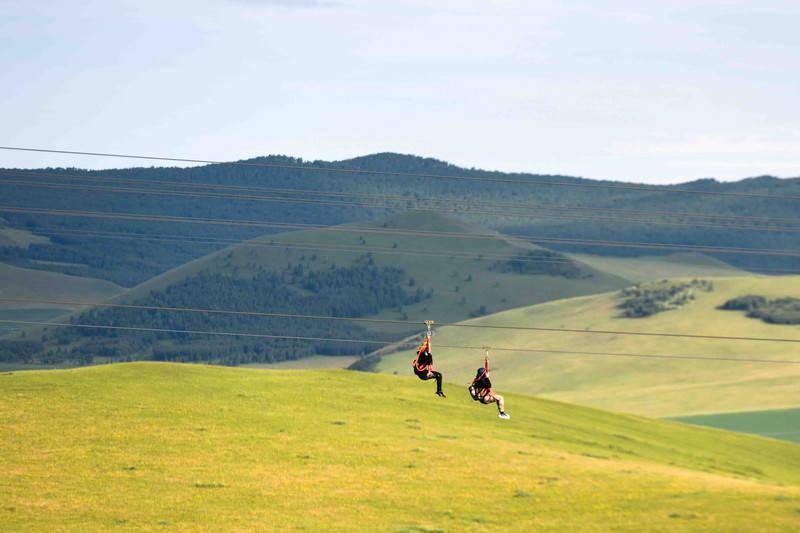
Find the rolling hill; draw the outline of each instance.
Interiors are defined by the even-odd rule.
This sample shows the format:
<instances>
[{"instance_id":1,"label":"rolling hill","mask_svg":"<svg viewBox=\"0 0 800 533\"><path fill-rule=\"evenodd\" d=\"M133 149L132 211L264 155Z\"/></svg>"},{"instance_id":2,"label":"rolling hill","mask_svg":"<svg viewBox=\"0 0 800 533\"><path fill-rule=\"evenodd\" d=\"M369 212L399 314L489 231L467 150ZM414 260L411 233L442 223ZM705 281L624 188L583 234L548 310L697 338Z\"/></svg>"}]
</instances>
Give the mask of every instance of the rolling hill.
<instances>
[{"instance_id":1,"label":"rolling hill","mask_svg":"<svg viewBox=\"0 0 800 533\"><path fill-rule=\"evenodd\" d=\"M39 270L27 269L0 263L0 298L41 299L87 301L103 301L121 293L124 289L108 281ZM76 306L60 304L34 304L21 301L0 301L0 319L18 321L47 321L80 308ZM24 326L0 323L0 335Z\"/></svg>"},{"instance_id":2,"label":"rolling hill","mask_svg":"<svg viewBox=\"0 0 800 533\"><path fill-rule=\"evenodd\" d=\"M514 241L445 216L401 214L365 224L270 235L235 245L170 270L114 298L113 302L187 308L224 309L407 320L411 317L434 317L440 321L453 321L543 301L610 290L628 285L629 281L522 241ZM315 355L355 355L354 348L368 349L344 343L273 340L172 334L88 330L55 327L47 335L41 357L55 362L90 357L124 360L131 358L176 358L237 364L273 362ZM345 321L328 322L116 309L95 309L71 317L76 323L154 328L395 341L417 332L417 324L381 324L355 325ZM441 236L421 238L415 231L438 231ZM465 238L467 234L479 232L486 237L481 239Z\"/></svg>"},{"instance_id":3,"label":"rolling hill","mask_svg":"<svg viewBox=\"0 0 800 533\"><path fill-rule=\"evenodd\" d=\"M797 407L800 403L800 365L653 359L569 354L573 352L605 352L750 358L800 361L800 344L665 337L651 337L580 333L442 327L434 338L435 362L449 380L467 382L482 363L481 346L559 350L567 353L547 354L496 351L491 355L496 385L508 390L603 408L655 416L681 416L722 412L762 410ZM681 333L747 337L777 337L800 338L797 326L772 324L746 317L744 313L718 310L717 306L732 298L749 294L758 294L774 298L800 295L800 277L746 277L713 278L713 292L696 291L696 300L680 308L637 319L621 317L619 293L612 293L567 299L503 312L475 319L468 323L479 325L525 326L617 331ZM375 367L382 372L407 374L412 354L405 350L381 358ZM435 347L437 345L476 346L468 351Z\"/></svg>"},{"instance_id":4,"label":"rolling hill","mask_svg":"<svg viewBox=\"0 0 800 533\"><path fill-rule=\"evenodd\" d=\"M702 245L796 249L798 244L796 198L800 193L800 179L753 178L727 184L708 179L671 186L643 186L565 176L506 173L458 167L443 161L393 153L382 153L336 162L308 161L282 156L257 157L242 162L247 166L213 164L189 168L148 167L92 171L77 169L0 169L0 211L7 230L25 238L21 246L0 237L0 260L18 266L103 278L129 288L226 245L199 239L215 238L238 241L280 231L230 225L193 224L164 221L62 216L56 213L16 212L12 209L55 209L137 214L146 217L172 215L184 217L307 223L328 225L368 221L411 208L427 209L507 233L519 232L536 237L564 237ZM719 253L719 257L740 266L800 269L796 257ZM630 257L653 252L646 249L572 245L566 251ZM144 240L140 235L156 237L178 234L184 241ZM396 172L429 175L424 177L391 174ZM358 170L357 175L326 170ZM267 169L259 164L280 166Z\"/></svg>"},{"instance_id":5,"label":"rolling hill","mask_svg":"<svg viewBox=\"0 0 800 533\"><path fill-rule=\"evenodd\" d=\"M523 241L513 240L448 216L401 213L366 223L346 224L341 227L369 228L363 232L356 231L338 232L327 230L294 231L257 238L212 254L167 272L132 289L118 299L127 301L134 300L147 293L164 288L199 272L219 272L227 275L250 276L260 267L282 272L289 263L302 263L308 270L322 270L334 265L351 265L362 256L370 253L378 266L401 268L415 280L415 286L434 290L434 298L406 307L402 311L386 310L377 317L398 318L403 314L416 315L428 313L444 321L452 321L466 318L484 304L487 313L555 299L604 291L629 284L628 280L575 261L575 274L562 275L560 264L546 261L570 260L564 256L544 257L542 263L531 262L540 272L523 273L499 271L493 267L499 262L531 252L547 253L544 249ZM369 230L393 232L410 232L421 231L449 233L457 236L424 237L389 233L373 233ZM458 236L472 233L486 234L490 239L472 239Z\"/></svg>"},{"instance_id":6,"label":"rolling hill","mask_svg":"<svg viewBox=\"0 0 800 533\"><path fill-rule=\"evenodd\" d=\"M794 530L800 523L800 445L508 394L511 421L498 421L492 408L479 406L451 386L446 401L433 398L431 387L408 378L337 371L260 371L189 365L138 363L65 370L0 374L0 490L4 493L0 522L8 530L103 530L107 529L240 530L269 528L323 530L418 531L485 530L491 531L692 529Z\"/></svg>"},{"instance_id":7,"label":"rolling hill","mask_svg":"<svg viewBox=\"0 0 800 533\"><path fill-rule=\"evenodd\" d=\"M677 418L677 420L688 423L748 433L800 443L800 409L785 409L778 410L712 414Z\"/></svg>"}]
</instances>

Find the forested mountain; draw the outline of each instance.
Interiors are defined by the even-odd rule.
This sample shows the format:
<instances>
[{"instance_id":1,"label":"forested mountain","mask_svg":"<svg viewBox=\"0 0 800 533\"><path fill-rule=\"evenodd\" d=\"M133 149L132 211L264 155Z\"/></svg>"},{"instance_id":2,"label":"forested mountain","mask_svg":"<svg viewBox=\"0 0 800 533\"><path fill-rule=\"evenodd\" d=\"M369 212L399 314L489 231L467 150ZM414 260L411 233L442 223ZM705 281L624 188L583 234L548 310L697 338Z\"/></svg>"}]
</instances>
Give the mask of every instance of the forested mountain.
<instances>
[{"instance_id":1,"label":"forested mountain","mask_svg":"<svg viewBox=\"0 0 800 533\"><path fill-rule=\"evenodd\" d=\"M304 169L214 164L190 168L137 168L88 171L78 169L0 170L1 207L37 208L252 221L331 224L375 219L390 212L412 208L433 210L504 231L536 237L563 237L597 240L794 249L800 244L798 201L788 196L800 196L800 179L752 178L729 184L706 180L640 190L627 184L595 181L565 176L504 173L462 168L433 159L387 153L336 162L308 161L280 156L253 158L245 163L300 166ZM0 260L14 265L102 278L130 287L162 272L231 243L219 239L237 241L280 230L275 228L62 216L0 211L6 226L50 237L50 242L33 243L27 248L0 245ZM718 257L733 264L751 268L800 269L798 257L718 253ZM642 248L547 244L572 251L631 256L655 252ZM383 172L406 172L468 178L456 179L323 171L321 167ZM721 193L781 195L784 199L758 197L657 192L677 189ZM201 184L238 187L242 190L197 188ZM161 180L156 183L112 180ZM293 189L292 193L263 189ZM601 184L623 188L597 188Z\"/></svg>"}]
</instances>

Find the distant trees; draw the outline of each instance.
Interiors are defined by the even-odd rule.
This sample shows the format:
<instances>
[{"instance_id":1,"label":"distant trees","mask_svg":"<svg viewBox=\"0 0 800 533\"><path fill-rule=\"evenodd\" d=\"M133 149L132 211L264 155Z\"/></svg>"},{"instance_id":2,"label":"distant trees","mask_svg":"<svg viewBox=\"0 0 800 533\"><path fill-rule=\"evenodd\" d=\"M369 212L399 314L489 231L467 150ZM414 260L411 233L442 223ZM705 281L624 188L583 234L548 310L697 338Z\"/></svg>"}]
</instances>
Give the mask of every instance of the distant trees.
<instances>
[{"instance_id":1,"label":"distant trees","mask_svg":"<svg viewBox=\"0 0 800 533\"><path fill-rule=\"evenodd\" d=\"M571 261L566 255L546 250L533 250L512 259L497 262L492 266L492 270L505 273L511 273L527 275L546 275L562 277L573 279L583 277L590 277L588 273L582 271L575 262Z\"/></svg>"},{"instance_id":2,"label":"distant trees","mask_svg":"<svg viewBox=\"0 0 800 533\"><path fill-rule=\"evenodd\" d=\"M789 297L774 299L769 299L763 296L757 295L746 295L729 300L720 306L719 309L724 310L734 310L745 311L748 317L760 319L768 323L777 324L800 324L800 299Z\"/></svg>"},{"instance_id":3,"label":"distant trees","mask_svg":"<svg viewBox=\"0 0 800 533\"><path fill-rule=\"evenodd\" d=\"M378 267L370 256L363 256L350 266L313 269L306 264L288 264L285 270L277 272L261 267L251 276L235 276L220 272L201 272L147 296L135 303L143 306L213 309L347 317L375 315L385 309L398 309L430 298L432 292L409 284L405 270L393 267ZM132 354L140 358L182 361L210 361L232 364L276 361L299 358L314 354L331 355L362 353L375 349L378 345L276 338L223 337L172 332L125 331L106 329L80 329L51 327L45 344L33 345L26 353L43 359L76 361L87 355L121 360ZM321 321L263 316L110 308L93 308L73 319L79 323L173 330L236 332L294 337L361 339L372 337L362 326L346 321Z\"/></svg>"},{"instance_id":4,"label":"distant trees","mask_svg":"<svg viewBox=\"0 0 800 533\"><path fill-rule=\"evenodd\" d=\"M622 301L616 306L623 311L622 316L629 318L641 318L653 315L661 312L679 308L694 300L694 290L701 290L708 292L713 291L713 284L706 280L695 279L688 283L676 283L665 280L658 283L643 285L638 285L619 291Z\"/></svg>"}]
</instances>

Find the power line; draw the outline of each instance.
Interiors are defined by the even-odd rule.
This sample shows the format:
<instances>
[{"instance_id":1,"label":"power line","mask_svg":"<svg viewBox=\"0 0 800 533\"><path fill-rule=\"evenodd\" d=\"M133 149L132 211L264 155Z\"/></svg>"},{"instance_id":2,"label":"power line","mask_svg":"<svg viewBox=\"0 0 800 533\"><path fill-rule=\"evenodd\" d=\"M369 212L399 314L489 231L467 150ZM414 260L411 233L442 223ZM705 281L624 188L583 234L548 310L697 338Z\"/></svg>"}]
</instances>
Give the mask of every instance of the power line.
<instances>
[{"instance_id":1,"label":"power line","mask_svg":"<svg viewBox=\"0 0 800 533\"><path fill-rule=\"evenodd\" d=\"M470 233L425 231L341 225L326 225L299 223L274 222L234 219L220 219L196 217L184 217L168 215L146 215L130 213L118 213L37 208L24 208L9 206L0 206L0 211L12 213L41 214L59 216L101 218L123 220L155 222L175 222L214 225L225 225L247 227L264 227L288 229L330 231L336 232L385 234L409 236L491 240L502 238L498 235L483 233ZM792 250L695 245L663 243L652 243L547 237L519 234L504 234L508 236L535 243L546 243L641 249L676 249L722 253L788 256L800 256L800 252Z\"/></svg>"},{"instance_id":2,"label":"power line","mask_svg":"<svg viewBox=\"0 0 800 533\"><path fill-rule=\"evenodd\" d=\"M373 209L390 209L426 213L434 213L438 212L523 218L605 222L638 224L664 226L718 229L732 229L786 233L800 232L800 227L774 226L761 226L696 222L630 218L606 215L592 216L577 209L571 211L564 208L555 208L559 213L549 213L550 208L542 208L544 212L538 212L527 214L508 211L482 211L469 208L450 208L414 207L314 199L243 195L220 193L179 191L171 190L126 188L91 185L92 186L59 183L31 182L18 179L6 180L0 179L0 184L12 184L30 187L98 192L143 194L148 195L263 202L290 204L319 205L342 207ZM561 214L565 211L572 214Z\"/></svg>"},{"instance_id":3,"label":"power line","mask_svg":"<svg viewBox=\"0 0 800 533\"><path fill-rule=\"evenodd\" d=\"M759 221L777 223L786 222L800 224L800 219L788 217L765 217L738 215L705 213L669 210L639 210L605 207L601 208L581 205L557 205L510 202L481 202L471 199L453 199L445 200L438 197L423 197L364 193L355 191L333 191L253 186L241 186L200 182L183 182L174 180L135 178L121 178L105 176L83 175L0 169L0 174L25 177L41 177L64 180L64 179L140 185L177 186L192 189L204 189L275 193L280 194L298 194L314 196L360 197L386 201L444 203L466 203L487 208L516 208L530 210L538 209L562 211L591 211L649 216L660 215L676 218L683 217L755 222Z\"/></svg>"},{"instance_id":4,"label":"power line","mask_svg":"<svg viewBox=\"0 0 800 533\"><path fill-rule=\"evenodd\" d=\"M292 164L245 161L224 161L214 160L126 154L48 149L40 148L0 146L2 150L71 155L165 161L185 163L226 165L306 171L369 175L439 179L532 185L557 186L600 189L643 191L654 193L682 193L717 196L760 198L769 198L781 200L800 200L800 196L722 191L705 191L667 186L660 187L641 185L633 185L533 180L424 173L355 169L325 166L312 166Z\"/></svg>"},{"instance_id":5,"label":"power line","mask_svg":"<svg viewBox=\"0 0 800 533\"><path fill-rule=\"evenodd\" d=\"M398 343L387 341L375 341L356 339L349 339L261 334L237 332L226 332L155 328L65 323L56 323L32 321L10 320L1 319L0 323L10 324L103 329L163 333L221 336L228 336L275 339L348 343L378 345L392 345ZM705 356L627 353L537 349L525 348L491 347L493 351L515 352L549 354L562 354L661 359L710 361L719 362L759 363L778 364L800 364L800 361L751 358L713 357ZM471 350L484 350L486 346L437 345L441 348Z\"/></svg>"},{"instance_id":6,"label":"power line","mask_svg":"<svg viewBox=\"0 0 800 533\"><path fill-rule=\"evenodd\" d=\"M243 240L203 237L181 236L160 234L156 235L138 233L70 230L37 228L35 233L43 235L61 235L116 239L173 242L213 245L225 245L262 248L281 248L305 250L364 254L369 253L389 255L460 258L480 260L485 259L512 260L516 262L533 263L572 264L595 269L599 268L578 258L572 258L563 254L563 259L544 257L539 258L520 255L526 252L536 252L537 248L528 250L520 248L518 255L509 255L485 253L467 253L449 250L440 250L436 252L416 250L400 250L396 248L365 245L339 246L305 241L302 245L280 241L260 242L252 240ZM775 272L787 274L800 274L797 269L780 269L758 266L745 268L746 271L763 272ZM561 255L561 252L549 252Z\"/></svg>"},{"instance_id":7,"label":"power line","mask_svg":"<svg viewBox=\"0 0 800 533\"><path fill-rule=\"evenodd\" d=\"M441 251L437 252L425 251L401 250L389 247L364 246L360 245L346 246L329 245L311 242L303 244L294 244L275 241L267 242L242 241L231 239L221 239L201 237L178 237L166 235L151 236L144 234L124 234L94 231L90 232L63 230L37 230L37 234L48 235L76 235L100 238L111 238L154 241L181 242L200 244L226 244L239 246L265 248L284 248L319 251L357 253L361 254L368 253L431 257L465 258L478 260L483 259L512 260L516 262L531 263L578 264L585 267L595 268L578 260L571 260L564 255L564 259L552 258L539 258L522 255L507 255L486 253L474 254L455 251ZM527 251L520 248L520 253ZM799 272L793 270L789 272ZM528 250L532 252L537 250Z\"/></svg>"},{"instance_id":8,"label":"power line","mask_svg":"<svg viewBox=\"0 0 800 533\"><path fill-rule=\"evenodd\" d=\"M276 318L339 321L385 324L412 325L419 325L421 321L315 315L274 312L246 311L204 308L156 306L94 302L81 302L77 301L15 298L0 297L0 301L7 302L33 303L127 309L231 315L242 316ZM460 323L441 323L440 326L483 329L549 332L635 336L684 338L715 340L750 341L792 343L800 343L800 339L708 335L679 333L639 332L608 330L591 330L564 328L557 328L522 326L508 326Z\"/></svg>"}]
</instances>

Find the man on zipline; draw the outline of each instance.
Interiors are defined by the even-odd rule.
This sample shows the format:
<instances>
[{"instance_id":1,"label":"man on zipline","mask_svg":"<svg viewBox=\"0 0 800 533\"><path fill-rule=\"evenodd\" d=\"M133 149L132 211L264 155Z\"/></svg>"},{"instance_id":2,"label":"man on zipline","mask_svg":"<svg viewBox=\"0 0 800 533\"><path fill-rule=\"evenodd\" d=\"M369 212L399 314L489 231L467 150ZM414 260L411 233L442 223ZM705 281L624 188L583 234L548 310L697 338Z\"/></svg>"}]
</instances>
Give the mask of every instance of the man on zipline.
<instances>
[{"instance_id":1,"label":"man on zipline","mask_svg":"<svg viewBox=\"0 0 800 533\"><path fill-rule=\"evenodd\" d=\"M435 379L437 387L436 395L443 398L446 397L442 390L442 374L433 369L433 364L432 355L430 347L431 335L431 326L434 321L426 321L427 330L424 342L418 347L416 357L413 361L413 370L419 379L424 380Z\"/></svg>"},{"instance_id":2,"label":"man on zipline","mask_svg":"<svg viewBox=\"0 0 800 533\"><path fill-rule=\"evenodd\" d=\"M510 419L510 415L504 412L504 401L503 397L497 394L492 391L492 384L488 376L489 370L489 352L487 348L485 358L484 367L477 370L476 375L469 386L469 391L474 401L479 401L484 404L497 403L498 415L500 419Z\"/></svg>"}]
</instances>

